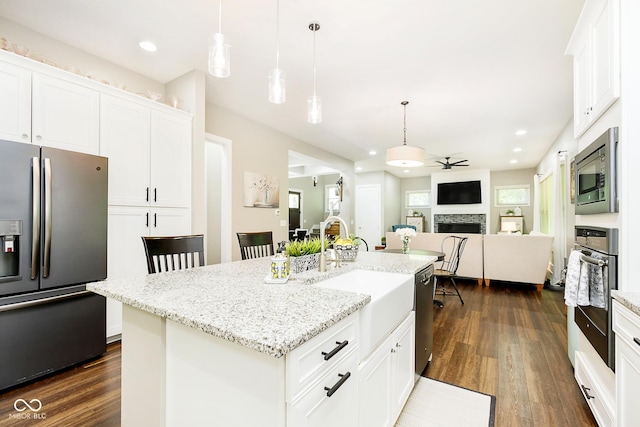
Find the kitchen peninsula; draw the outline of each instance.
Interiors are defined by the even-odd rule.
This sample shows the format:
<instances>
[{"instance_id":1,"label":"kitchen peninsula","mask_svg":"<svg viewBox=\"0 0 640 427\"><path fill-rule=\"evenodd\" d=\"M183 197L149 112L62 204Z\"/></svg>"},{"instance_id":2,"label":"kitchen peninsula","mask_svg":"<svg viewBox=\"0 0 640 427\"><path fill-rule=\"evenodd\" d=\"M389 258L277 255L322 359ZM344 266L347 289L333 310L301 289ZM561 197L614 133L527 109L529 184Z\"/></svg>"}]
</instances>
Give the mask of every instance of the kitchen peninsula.
<instances>
[{"instance_id":1,"label":"kitchen peninsula","mask_svg":"<svg viewBox=\"0 0 640 427\"><path fill-rule=\"evenodd\" d=\"M270 265L269 258L255 259L127 279L109 280L88 284L86 289L123 302L122 361L122 425L193 425L197 423L233 426L256 425L283 426L293 423L297 406L306 405L308 390L319 376L330 373L306 355L328 340L335 349L323 357L338 370L350 372L330 380L339 409L350 408L352 418L337 420L339 425L357 425L358 387L357 375L359 322L356 313L370 303L371 295L313 285L358 270L379 272L378 276L400 278L413 281L413 275L434 262L436 258L428 256L362 252L356 261L324 272L312 271L294 275L286 284L264 284ZM344 412L330 406L322 417L326 421ZM412 311L403 324L413 322ZM320 398L333 391L327 388Z\"/></svg>"}]
</instances>

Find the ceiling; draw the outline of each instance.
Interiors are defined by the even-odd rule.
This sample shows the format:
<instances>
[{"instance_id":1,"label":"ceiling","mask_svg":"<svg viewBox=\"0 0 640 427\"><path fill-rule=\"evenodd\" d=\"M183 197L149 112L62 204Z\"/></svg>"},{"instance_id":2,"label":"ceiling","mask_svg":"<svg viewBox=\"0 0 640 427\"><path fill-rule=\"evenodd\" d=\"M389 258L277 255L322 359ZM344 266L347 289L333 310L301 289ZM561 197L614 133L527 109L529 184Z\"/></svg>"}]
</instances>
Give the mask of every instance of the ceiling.
<instances>
[{"instance_id":1,"label":"ceiling","mask_svg":"<svg viewBox=\"0 0 640 427\"><path fill-rule=\"evenodd\" d=\"M469 159L470 168L501 170L535 167L572 117L572 59L563 54L584 0L439 0L330 0L316 1L280 0L280 66L287 74L287 103L277 106L267 101L267 74L275 65L276 25L276 1L236 0L222 2L222 32L231 42L231 76L222 80L207 75L206 100L301 140L351 160L363 171L385 170L402 177L427 175L439 168L424 167L407 170L384 165L385 149L403 143L403 100L407 100L407 144L425 148L428 166L448 155L454 160ZM208 35L218 31L218 0L1 0L0 13L2 17L164 83L195 69L206 71ZM306 122L306 99L313 93L313 34L307 27L314 19L322 25L316 36L317 92L323 103L323 121L319 125ZM137 43L145 38L155 42L159 50L152 55L140 50ZM521 137L514 134L521 128L528 132Z\"/></svg>"}]
</instances>

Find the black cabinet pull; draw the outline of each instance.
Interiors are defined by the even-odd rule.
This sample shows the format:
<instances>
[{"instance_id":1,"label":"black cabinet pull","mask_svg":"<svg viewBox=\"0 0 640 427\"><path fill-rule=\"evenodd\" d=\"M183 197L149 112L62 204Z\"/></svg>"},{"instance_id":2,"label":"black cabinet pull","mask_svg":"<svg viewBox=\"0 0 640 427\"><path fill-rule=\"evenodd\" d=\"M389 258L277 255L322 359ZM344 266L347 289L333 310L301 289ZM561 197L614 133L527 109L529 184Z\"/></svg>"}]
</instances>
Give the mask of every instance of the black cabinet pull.
<instances>
[{"instance_id":1,"label":"black cabinet pull","mask_svg":"<svg viewBox=\"0 0 640 427\"><path fill-rule=\"evenodd\" d=\"M149 199L149 187L147 187L146 190L146 199L145 199L148 203Z\"/></svg>"},{"instance_id":2,"label":"black cabinet pull","mask_svg":"<svg viewBox=\"0 0 640 427\"><path fill-rule=\"evenodd\" d=\"M157 227L157 214L154 213L154 228Z\"/></svg>"},{"instance_id":3,"label":"black cabinet pull","mask_svg":"<svg viewBox=\"0 0 640 427\"><path fill-rule=\"evenodd\" d=\"M640 345L640 338L634 337L633 339L636 344Z\"/></svg>"},{"instance_id":4,"label":"black cabinet pull","mask_svg":"<svg viewBox=\"0 0 640 427\"><path fill-rule=\"evenodd\" d=\"M321 353L324 357L325 362L334 356L341 350L348 345L348 340L346 340L342 342L336 341L336 344L338 344L338 346L328 353L324 352Z\"/></svg>"},{"instance_id":5,"label":"black cabinet pull","mask_svg":"<svg viewBox=\"0 0 640 427\"><path fill-rule=\"evenodd\" d=\"M585 387L584 385L581 385L581 387L583 390L583 392L587 400L593 399L596 397L589 394L590 388Z\"/></svg>"},{"instance_id":6,"label":"black cabinet pull","mask_svg":"<svg viewBox=\"0 0 640 427\"><path fill-rule=\"evenodd\" d=\"M149 214L147 211L146 216L146 226L148 229L149 225Z\"/></svg>"},{"instance_id":7,"label":"black cabinet pull","mask_svg":"<svg viewBox=\"0 0 640 427\"><path fill-rule=\"evenodd\" d=\"M340 378L336 384L332 387L324 387L324 390L327 391L327 397L331 397L347 380L350 376L350 372L346 372L345 374L337 374Z\"/></svg>"},{"instance_id":8,"label":"black cabinet pull","mask_svg":"<svg viewBox=\"0 0 640 427\"><path fill-rule=\"evenodd\" d=\"M157 202L157 188L154 188L154 202Z\"/></svg>"}]
</instances>

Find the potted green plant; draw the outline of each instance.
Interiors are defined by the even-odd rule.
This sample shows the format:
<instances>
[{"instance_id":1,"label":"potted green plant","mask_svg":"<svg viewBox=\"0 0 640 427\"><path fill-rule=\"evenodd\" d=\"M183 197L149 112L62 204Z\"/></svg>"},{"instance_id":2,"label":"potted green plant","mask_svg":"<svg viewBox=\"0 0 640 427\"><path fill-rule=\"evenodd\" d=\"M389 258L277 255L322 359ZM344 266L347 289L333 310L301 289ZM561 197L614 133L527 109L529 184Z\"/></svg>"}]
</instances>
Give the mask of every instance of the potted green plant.
<instances>
[{"instance_id":1,"label":"potted green plant","mask_svg":"<svg viewBox=\"0 0 640 427\"><path fill-rule=\"evenodd\" d=\"M297 240L288 242L284 247L290 258L290 271L293 273L299 273L311 269L318 268L319 261L319 257L322 247L320 238L309 238L311 239ZM325 239L325 250L328 245L329 241Z\"/></svg>"}]
</instances>

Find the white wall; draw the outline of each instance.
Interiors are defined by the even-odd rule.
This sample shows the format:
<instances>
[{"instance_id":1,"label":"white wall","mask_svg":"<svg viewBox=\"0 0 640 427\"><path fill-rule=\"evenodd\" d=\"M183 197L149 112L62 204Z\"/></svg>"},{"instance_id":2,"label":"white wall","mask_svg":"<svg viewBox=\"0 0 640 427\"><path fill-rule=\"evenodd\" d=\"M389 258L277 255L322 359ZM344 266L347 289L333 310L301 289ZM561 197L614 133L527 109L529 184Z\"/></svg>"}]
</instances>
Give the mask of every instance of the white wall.
<instances>
[{"instance_id":1,"label":"white wall","mask_svg":"<svg viewBox=\"0 0 640 427\"><path fill-rule=\"evenodd\" d=\"M433 219L436 214L486 214L487 230L489 230L489 226L492 222L490 206L491 201L490 190L490 170L479 169L477 170L470 170L460 171L454 170L443 172L433 173L431 176L431 186L432 204L430 221L433 229ZM437 205L437 185L441 183L465 181L472 181L475 180L481 180L481 185L482 203L478 204L464 205Z\"/></svg>"}]
</instances>

